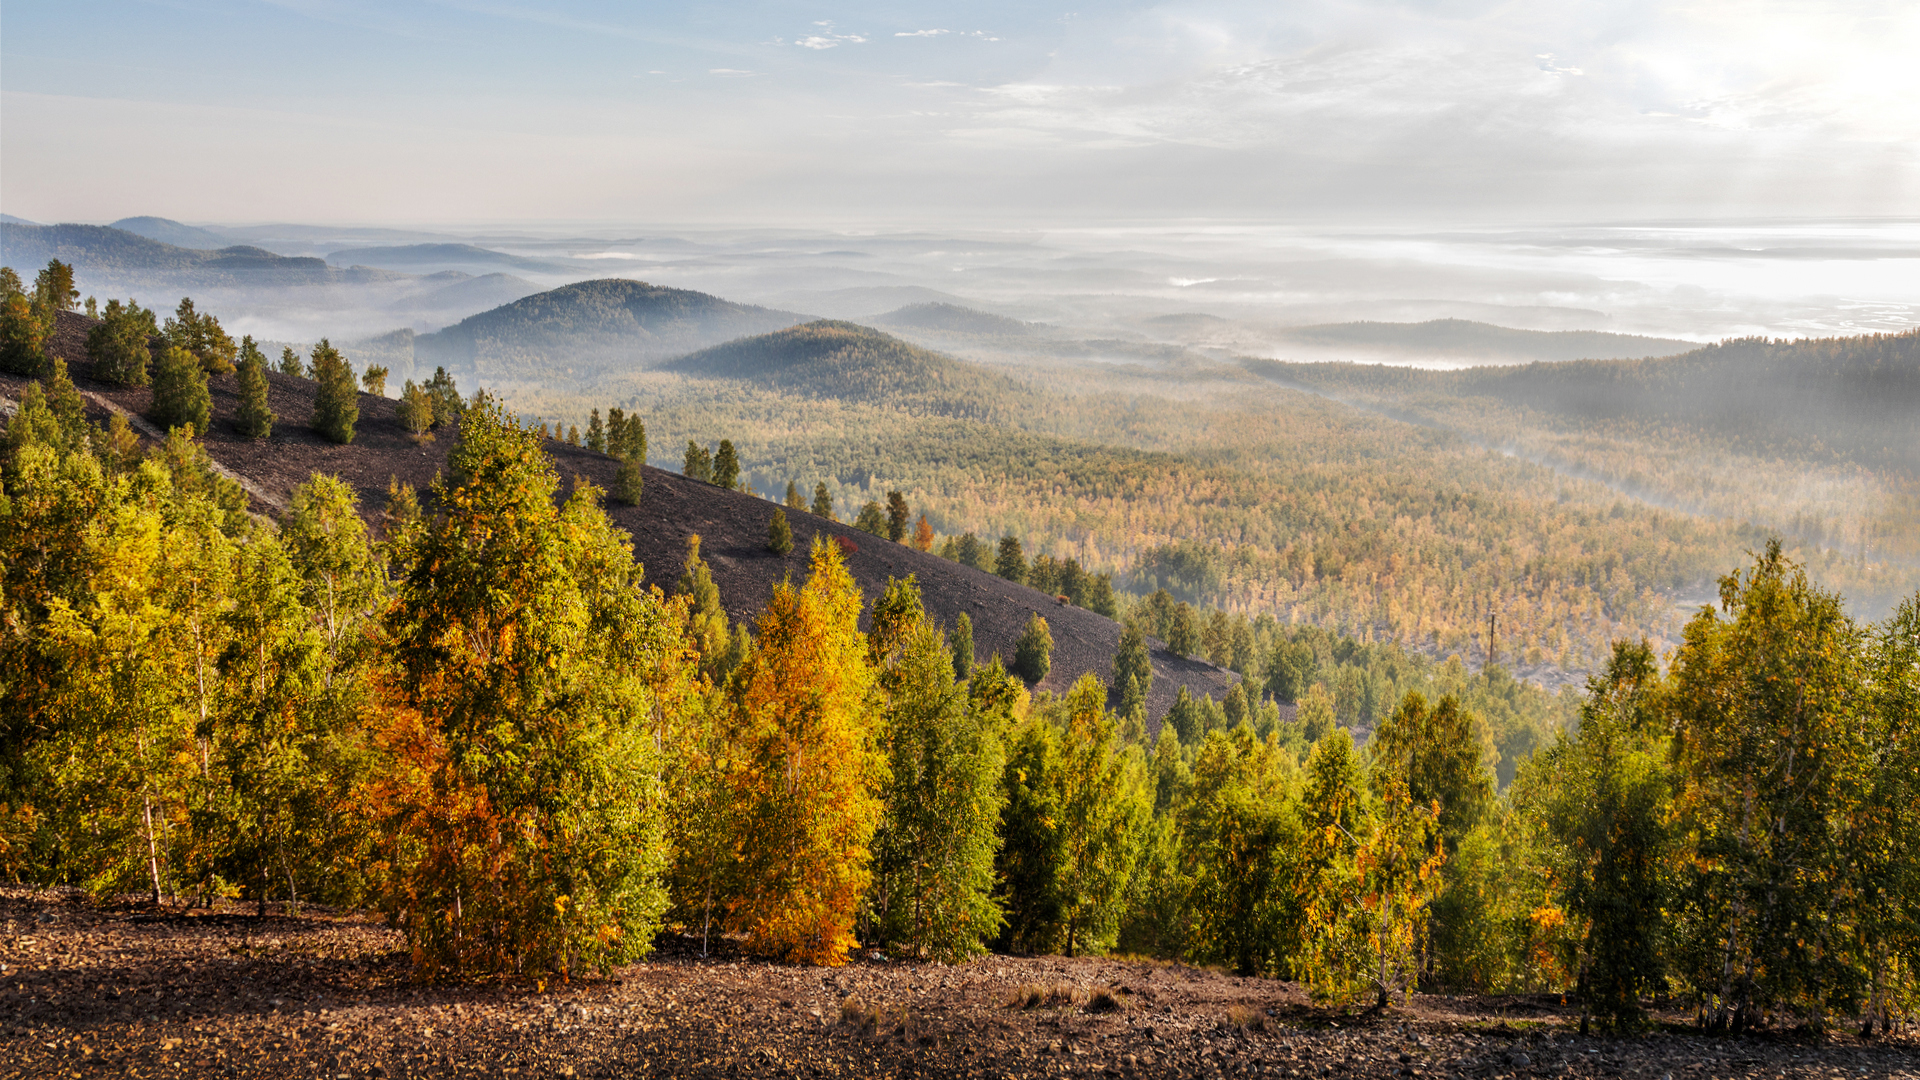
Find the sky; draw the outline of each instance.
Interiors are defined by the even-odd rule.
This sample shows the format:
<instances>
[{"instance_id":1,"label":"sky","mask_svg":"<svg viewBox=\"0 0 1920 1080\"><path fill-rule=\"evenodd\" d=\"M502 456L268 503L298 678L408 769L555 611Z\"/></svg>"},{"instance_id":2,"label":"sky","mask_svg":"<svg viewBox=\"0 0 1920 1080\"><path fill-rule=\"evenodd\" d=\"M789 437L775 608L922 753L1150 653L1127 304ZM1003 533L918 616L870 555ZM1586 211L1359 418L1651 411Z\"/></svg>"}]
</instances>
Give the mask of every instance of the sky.
<instances>
[{"instance_id":1,"label":"sky","mask_svg":"<svg viewBox=\"0 0 1920 1080\"><path fill-rule=\"evenodd\" d=\"M8 0L0 8L0 210L35 221L106 221L141 213L201 222L311 221L409 224L672 222L903 226L1217 219L1395 224L1920 217L1920 3L1900 2L1338 0L1179 2L531 3L520 0Z\"/></svg>"}]
</instances>

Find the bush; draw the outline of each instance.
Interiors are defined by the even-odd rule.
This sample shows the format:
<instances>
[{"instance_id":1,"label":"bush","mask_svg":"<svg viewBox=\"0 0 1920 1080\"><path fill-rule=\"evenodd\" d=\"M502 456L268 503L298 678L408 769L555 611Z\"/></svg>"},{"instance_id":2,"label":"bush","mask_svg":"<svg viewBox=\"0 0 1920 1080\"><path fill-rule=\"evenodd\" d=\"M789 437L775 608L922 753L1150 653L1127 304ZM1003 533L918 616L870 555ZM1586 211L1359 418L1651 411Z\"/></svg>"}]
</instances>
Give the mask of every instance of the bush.
<instances>
[{"instance_id":1,"label":"bush","mask_svg":"<svg viewBox=\"0 0 1920 1080\"><path fill-rule=\"evenodd\" d=\"M1051 651L1053 644L1048 625L1043 617L1034 612L1016 645L1013 670L1029 684L1036 684L1045 678L1051 668Z\"/></svg>"}]
</instances>

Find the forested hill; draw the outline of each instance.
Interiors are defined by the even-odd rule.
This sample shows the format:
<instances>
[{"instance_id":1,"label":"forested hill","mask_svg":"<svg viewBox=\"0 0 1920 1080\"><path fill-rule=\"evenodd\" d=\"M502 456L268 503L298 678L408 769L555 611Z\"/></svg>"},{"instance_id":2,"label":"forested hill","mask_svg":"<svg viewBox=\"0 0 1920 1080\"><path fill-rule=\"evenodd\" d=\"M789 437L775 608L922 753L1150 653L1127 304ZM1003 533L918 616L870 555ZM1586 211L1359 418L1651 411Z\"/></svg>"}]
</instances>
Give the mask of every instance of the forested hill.
<instances>
[{"instance_id":1,"label":"forested hill","mask_svg":"<svg viewBox=\"0 0 1920 1080\"><path fill-rule=\"evenodd\" d=\"M887 405L915 414L981 419L1007 419L1017 411L1027 392L1012 379L919 347L868 327L843 321L821 320L768 334L733 341L675 360L662 368L697 376L741 379L819 397Z\"/></svg>"},{"instance_id":2,"label":"forested hill","mask_svg":"<svg viewBox=\"0 0 1920 1080\"><path fill-rule=\"evenodd\" d=\"M1671 355L1697 347L1692 341L1595 331L1541 331L1517 329L1461 319L1438 319L1418 323L1358 322L1307 326L1287 329L1280 334L1281 341L1319 349L1350 349L1369 352L1390 351L1458 359L1562 361L1589 358L1649 357Z\"/></svg>"},{"instance_id":3,"label":"forested hill","mask_svg":"<svg viewBox=\"0 0 1920 1080\"><path fill-rule=\"evenodd\" d=\"M72 265L78 275L102 290L161 284L171 287L251 285L258 286L321 284L397 279L406 276L389 271L365 269L345 270L329 267L322 259L281 256L260 248L241 245L208 250L180 247L113 227L65 224L42 226L0 223L0 263L12 266L42 266L54 258Z\"/></svg>"},{"instance_id":4,"label":"forested hill","mask_svg":"<svg viewBox=\"0 0 1920 1080\"><path fill-rule=\"evenodd\" d=\"M1564 362L1437 372L1367 365L1246 362L1253 370L1327 393L1359 392L1395 396L1414 407L1435 397L1478 398L1578 421L1661 423L1710 432L1736 446L1765 455L1790 454L1920 474L1920 329L1900 334L1801 340L1736 339L1660 359Z\"/></svg>"},{"instance_id":5,"label":"forested hill","mask_svg":"<svg viewBox=\"0 0 1920 1080\"><path fill-rule=\"evenodd\" d=\"M659 286L628 279L596 279L539 293L467 318L457 324L416 339L416 359L423 371L439 364L492 385L522 381L541 382L587 378L614 367L637 367L735 338L791 326L806 318L794 313L735 303L703 293Z\"/></svg>"},{"instance_id":6,"label":"forested hill","mask_svg":"<svg viewBox=\"0 0 1920 1080\"><path fill-rule=\"evenodd\" d=\"M875 317L869 321L881 326L892 326L953 333L1025 336L1033 333L1037 328L1034 324L949 303L929 302L908 305Z\"/></svg>"}]
</instances>

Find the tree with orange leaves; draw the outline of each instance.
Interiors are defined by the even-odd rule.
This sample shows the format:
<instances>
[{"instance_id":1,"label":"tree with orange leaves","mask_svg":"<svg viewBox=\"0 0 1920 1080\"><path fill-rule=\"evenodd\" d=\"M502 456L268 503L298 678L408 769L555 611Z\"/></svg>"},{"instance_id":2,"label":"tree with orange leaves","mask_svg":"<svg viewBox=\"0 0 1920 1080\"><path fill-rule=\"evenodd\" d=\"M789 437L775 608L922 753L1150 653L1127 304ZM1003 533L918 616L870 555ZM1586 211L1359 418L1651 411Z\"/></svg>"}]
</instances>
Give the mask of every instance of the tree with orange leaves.
<instances>
[{"instance_id":1,"label":"tree with orange leaves","mask_svg":"<svg viewBox=\"0 0 1920 1080\"><path fill-rule=\"evenodd\" d=\"M729 705L734 755L729 783L734 814L733 847L737 864L731 919L757 952L803 963L839 965L855 942L854 923L871 878L869 844L883 812L880 793L887 772L877 742L882 705L858 622L863 603L838 547L817 536L811 552L811 574L803 587L779 583L759 623L754 650L733 675Z\"/></svg>"},{"instance_id":2,"label":"tree with orange leaves","mask_svg":"<svg viewBox=\"0 0 1920 1080\"><path fill-rule=\"evenodd\" d=\"M655 714L674 705L649 674L683 664L682 614L642 588L629 541L601 511L598 489L580 484L562 506L554 505L558 479L535 434L488 401L466 411L448 480L433 485L441 514L419 527L411 567L385 620L395 670L382 688L376 740L390 761L367 795L383 822L383 901L404 926L423 971L496 972L538 978L625 962L648 952L667 898L661 881L667 856L658 734L671 726Z\"/></svg>"},{"instance_id":3,"label":"tree with orange leaves","mask_svg":"<svg viewBox=\"0 0 1920 1080\"><path fill-rule=\"evenodd\" d=\"M934 532L925 514L921 514L913 532L912 545L917 549L924 552L931 551L934 539Z\"/></svg>"}]
</instances>

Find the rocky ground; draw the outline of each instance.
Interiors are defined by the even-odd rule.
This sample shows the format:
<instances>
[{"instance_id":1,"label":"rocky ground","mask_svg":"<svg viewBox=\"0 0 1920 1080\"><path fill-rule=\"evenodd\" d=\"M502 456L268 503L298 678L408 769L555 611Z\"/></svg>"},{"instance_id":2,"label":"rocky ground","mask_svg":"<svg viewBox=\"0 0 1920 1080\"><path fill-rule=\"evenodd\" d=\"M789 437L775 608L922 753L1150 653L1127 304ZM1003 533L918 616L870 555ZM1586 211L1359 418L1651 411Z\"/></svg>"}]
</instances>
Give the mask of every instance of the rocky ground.
<instances>
[{"instance_id":1,"label":"rocky ground","mask_svg":"<svg viewBox=\"0 0 1920 1080\"><path fill-rule=\"evenodd\" d=\"M1097 959L987 957L958 967L900 963L870 956L842 969L795 968L744 959L729 951L701 960L696 942L668 938L657 956L606 978L563 985L416 985L399 936L363 914L313 910L257 916L250 907L191 912L137 905L98 909L74 895L0 889L0 1077L994 1077L1658 1077L1920 1077L1920 1043L1912 1032L1869 1043L1845 1035L1706 1037L1679 1028L1635 1039L1583 1038L1575 1033L1575 1010L1555 998L1415 998L1379 1015L1313 1008L1293 985L1159 963Z\"/></svg>"}]
</instances>

